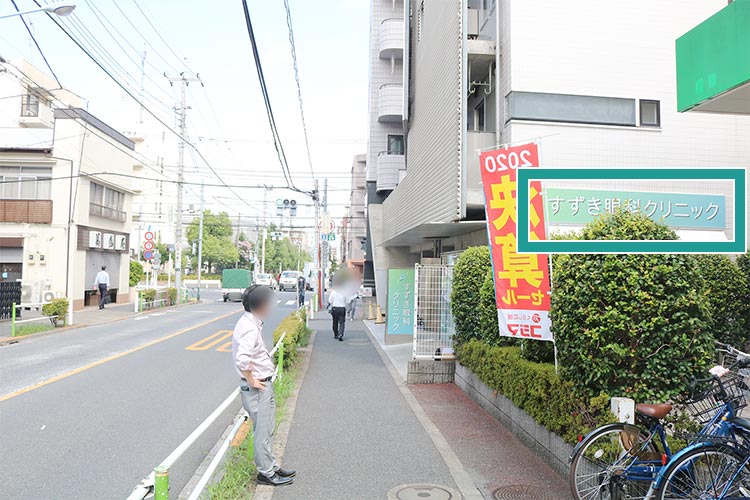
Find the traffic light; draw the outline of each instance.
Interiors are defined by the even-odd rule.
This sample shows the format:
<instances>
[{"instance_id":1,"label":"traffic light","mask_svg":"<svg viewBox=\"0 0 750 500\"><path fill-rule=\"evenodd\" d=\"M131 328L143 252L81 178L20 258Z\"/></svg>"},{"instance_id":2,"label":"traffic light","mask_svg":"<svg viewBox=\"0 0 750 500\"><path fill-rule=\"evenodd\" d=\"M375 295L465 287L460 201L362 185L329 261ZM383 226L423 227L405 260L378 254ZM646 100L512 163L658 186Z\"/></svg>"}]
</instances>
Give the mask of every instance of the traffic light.
<instances>
[{"instance_id":1,"label":"traffic light","mask_svg":"<svg viewBox=\"0 0 750 500\"><path fill-rule=\"evenodd\" d=\"M297 205L296 200L290 200L290 216L295 217L296 215L297 209Z\"/></svg>"}]
</instances>

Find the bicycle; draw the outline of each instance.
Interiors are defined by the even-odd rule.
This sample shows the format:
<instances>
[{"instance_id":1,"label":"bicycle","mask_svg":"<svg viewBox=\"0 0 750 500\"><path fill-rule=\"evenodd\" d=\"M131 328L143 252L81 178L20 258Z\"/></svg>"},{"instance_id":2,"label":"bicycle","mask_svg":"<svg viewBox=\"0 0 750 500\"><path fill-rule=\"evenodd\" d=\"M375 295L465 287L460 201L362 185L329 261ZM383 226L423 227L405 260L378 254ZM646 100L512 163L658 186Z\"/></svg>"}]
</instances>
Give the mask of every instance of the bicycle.
<instances>
[{"instance_id":1,"label":"bicycle","mask_svg":"<svg viewBox=\"0 0 750 500\"><path fill-rule=\"evenodd\" d=\"M580 440L571 454L569 482L572 494L577 500L600 499L625 499L650 498L654 493L652 484L664 467L672 461L673 455L668 443L665 425L662 421L674 408L669 404L639 404L635 407L638 426L625 423L609 424L596 429ZM737 386L729 387L729 394L719 379L713 377L694 382L694 388L707 383L712 384L708 390L693 391L693 396L685 404L686 408L703 427L693 441L702 441L705 436L727 436L731 428L725 424L726 419L735 416L737 411L746 405L745 393L733 391ZM716 343L733 367L750 364L750 356L727 345Z\"/></svg>"},{"instance_id":2,"label":"bicycle","mask_svg":"<svg viewBox=\"0 0 750 500\"><path fill-rule=\"evenodd\" d=\"M670 499L732 500L741 498L750 499L750 471L746 467L750 459L750 421L737 415L726 415L719 424L721 431L711 436L704 436L678 453L657 475L652 487L652 497L659 500ZM718 378L716 383L727 399L741 400L746 397L748 386L743 375L739 373L732 373L726 378Z\"/></svg>"}]
</instances>

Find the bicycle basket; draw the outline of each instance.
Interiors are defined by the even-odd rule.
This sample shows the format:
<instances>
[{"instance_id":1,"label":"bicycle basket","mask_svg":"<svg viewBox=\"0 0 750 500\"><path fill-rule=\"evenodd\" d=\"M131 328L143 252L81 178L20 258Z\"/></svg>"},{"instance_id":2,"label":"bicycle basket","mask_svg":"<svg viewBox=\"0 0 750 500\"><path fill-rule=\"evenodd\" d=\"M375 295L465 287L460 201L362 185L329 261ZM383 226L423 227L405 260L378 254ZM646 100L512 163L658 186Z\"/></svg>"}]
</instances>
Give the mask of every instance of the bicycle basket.
<instances>
[{"instance_id":1,"label":"bicycle basket","mask_svg":"<svg viewBox=\"0 0 750 500\"><path fill-rule=\"evenodd\" d=\"M726 403L733 403L736 411L747 406L748 391L749 387L743 376L735 372L731 372L720 379L715 379L700 386L696 387L691 398L682 404L693 418L702 424L706 424L711 421Z\"/></svg>"},{"instance_id":2,"label":"bicycle basket","mask_svg":"<svg viewBox=\"0 0 750 500\"><path fill-rule=\"evenodd\" d=\"M735 349L729 350L722 348L718 348L716 351L716 363L722 366L733 371L738 371L736 367L737 363L740 361L746 360L750 356ZM741 372L745 372L746 370L742 368Z\"/></svg>"}]
</instances>

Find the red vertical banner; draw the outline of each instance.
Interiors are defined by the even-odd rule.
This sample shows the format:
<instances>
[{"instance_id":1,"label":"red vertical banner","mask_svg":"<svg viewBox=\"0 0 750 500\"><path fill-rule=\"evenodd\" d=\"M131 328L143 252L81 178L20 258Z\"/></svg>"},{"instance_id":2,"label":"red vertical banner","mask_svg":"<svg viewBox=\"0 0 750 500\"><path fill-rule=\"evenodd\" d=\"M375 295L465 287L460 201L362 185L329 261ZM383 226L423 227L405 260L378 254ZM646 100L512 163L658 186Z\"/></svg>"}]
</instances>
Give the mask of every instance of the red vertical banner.
<instances>
[{"instance_id":1,"label":"red vertical banner","mask_svg":"<svg viewBox=\"0 0 750 500\"><path fill-rule=\"evenodd\" d=\"M517 168L539 167L538 145L531 143L525 145L506 148L485 152L480 155L480 166L484 192L489 241L491 253L500 336L552 341L549 316L550 304L550 281L547 255L541 254L516 253L517 223ZM541 183L536 181L530 184L530 204L529 211L530 239L546 240Z\"/></svg>"}]
</instances>

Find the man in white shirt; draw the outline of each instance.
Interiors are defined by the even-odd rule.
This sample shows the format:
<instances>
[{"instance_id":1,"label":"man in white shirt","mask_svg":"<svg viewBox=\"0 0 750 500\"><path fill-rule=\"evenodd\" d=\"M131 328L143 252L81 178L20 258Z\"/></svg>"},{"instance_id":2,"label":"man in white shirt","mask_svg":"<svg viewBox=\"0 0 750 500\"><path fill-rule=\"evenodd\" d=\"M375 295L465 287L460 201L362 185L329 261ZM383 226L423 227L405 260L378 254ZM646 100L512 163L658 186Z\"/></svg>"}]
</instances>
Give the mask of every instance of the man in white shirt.
<instances>
[{"instance_id":1,"label":"man in white shirt","mask_svg":"<svg viewBox=\"0 0 750 500\"><path fill-rule=\"evenodd\" d=\"M101 266L101 270L97 274L95 279L94 286L99 291L100 297L100 301L99 308L100 310L105 308L105 299L108 293L109 288L110 284L110 279L108 274L106 271L106 266Z\"/></svg>"},{"instance_id":2,"label":"man in white shirt","mask_svg":"<svg viewBox=\"0 0 750 500\"><path fill-rule=\"evenodd\" d=\"M263 319L269 312L274 295L273 290L266 286L254 285L243 291L243 306L246 311L236 324L233 335L232 348L234 366L241 379L241 393L243 406L248 413L253 423L254 457L258 474L258 483L276 486L292 483L296 471L283 469L277 464L272 452L272 437L275 426L276 407L274 394L273 381L275 370L273 360L264 343L262 336Z\"/></svg>"},{"instance_id":3,"label":"man in white shirt","mask_svg":"<svg viewBox=\"0 0 750 500\"><path fill-rule=\"evenodd\" d=\"M332 317L332 326L334 337L340 341L343 341L346 322L347 305L352 298L347 293L345 283L338 282L334 284L334 288L331 292L328 299L328 303Z\"/></svg>"}]
</instances>

